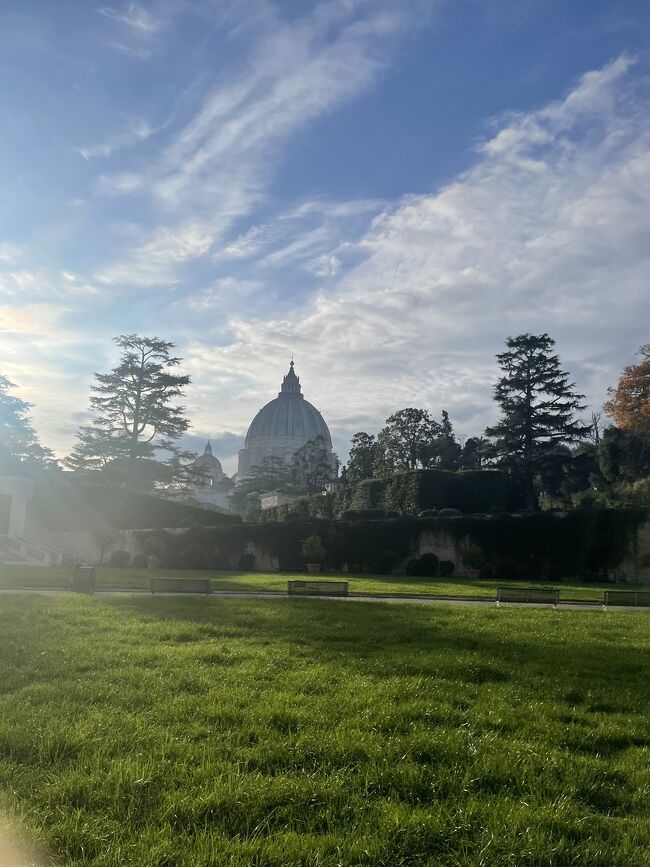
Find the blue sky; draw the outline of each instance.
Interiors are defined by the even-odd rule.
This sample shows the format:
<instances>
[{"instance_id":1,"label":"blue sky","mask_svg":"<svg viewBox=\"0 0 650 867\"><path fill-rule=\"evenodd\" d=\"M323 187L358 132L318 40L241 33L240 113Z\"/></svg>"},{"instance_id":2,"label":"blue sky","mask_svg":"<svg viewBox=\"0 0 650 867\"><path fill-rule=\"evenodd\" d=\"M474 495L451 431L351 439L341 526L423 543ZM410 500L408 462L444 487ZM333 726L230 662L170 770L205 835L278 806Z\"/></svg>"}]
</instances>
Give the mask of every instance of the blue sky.
<instances>
[{"instance_id":1,"label":"blue sky","mask_svg":"<svg viewBox=\"0 0 650 867\"><path fill-rule=\"evenodd\" d=\"M113 364L112 335L133 331L174 340L194 380L186 398L195 448L209 435L228 470L254 412L275 394L292 353L307 397L323 411L341 455L356 429L376 430L389 413L408 404L449 411L460 434L477 434L493 419L494 358L507 334L545 330L557 339L559 354L594 407L648 334L650 230L649 5L645 0L326 0L156 0L103 3L86 0L4 0L0 55L3 131L0 140L0 328L5 349L2 372L18 383L21 396L34 402L34 418L43 441L64 455L84 419L91 374Z\"/></svg>"}]
</instances>

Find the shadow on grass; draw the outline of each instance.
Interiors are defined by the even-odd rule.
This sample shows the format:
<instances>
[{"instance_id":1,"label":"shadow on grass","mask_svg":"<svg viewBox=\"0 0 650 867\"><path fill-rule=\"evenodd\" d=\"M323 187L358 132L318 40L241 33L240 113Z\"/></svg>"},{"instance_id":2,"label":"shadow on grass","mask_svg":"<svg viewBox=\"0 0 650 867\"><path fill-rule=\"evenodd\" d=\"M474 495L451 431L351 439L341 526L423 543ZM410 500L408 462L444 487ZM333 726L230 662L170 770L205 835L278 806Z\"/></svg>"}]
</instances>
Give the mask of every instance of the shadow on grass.
<instances>
[{"instance_id":1,"label":"shadow on grass","mask_svg":"<svg viewBox=\"0 0 650 867\"><path fill-rule=\"evenodd\" d=\"M533 680L530 687L541 689L554 681L566 688L579 681L582 693L616 681L638 690L650 702L647 673L650 669L650 641L643 639L642 613L565 612L537 609L467 609L448 606L424 607L338 601L286 599L277 601L214 599L131 598L100 601L149 623L185 624L178 640L197 640L244 638L260 644L279 642L301 659L307 653L327 662L364 671L371 663L374 671L392 672L398 663L401 671L424 676L441 674L441 659L448 666L450 650L459 663L453 673L469 683L510 680L523 673Z\"/></svg>"}]
</instances>

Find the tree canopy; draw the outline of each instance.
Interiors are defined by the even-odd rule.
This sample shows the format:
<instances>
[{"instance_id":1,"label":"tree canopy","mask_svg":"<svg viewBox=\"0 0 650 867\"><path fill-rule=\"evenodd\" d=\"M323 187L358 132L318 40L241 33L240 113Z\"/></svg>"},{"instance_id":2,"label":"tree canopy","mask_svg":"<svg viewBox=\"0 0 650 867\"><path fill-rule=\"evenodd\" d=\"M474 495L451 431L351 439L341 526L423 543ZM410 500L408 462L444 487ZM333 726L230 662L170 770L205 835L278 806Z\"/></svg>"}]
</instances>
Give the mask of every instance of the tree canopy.
<instances>
[{"instance_id":1,"label":"tree canopy","mask_svg":"<svg viewBox=\"0 0 650 867\"><path fill-rule=\"evenodd\" d=\"M642 345L637 353L641 358L640 362L625 367L616 387L608 389L609 399L604 405L604 410L614 421L618 428L650 437L650 344Z\"/></svg>"}]
</instances>

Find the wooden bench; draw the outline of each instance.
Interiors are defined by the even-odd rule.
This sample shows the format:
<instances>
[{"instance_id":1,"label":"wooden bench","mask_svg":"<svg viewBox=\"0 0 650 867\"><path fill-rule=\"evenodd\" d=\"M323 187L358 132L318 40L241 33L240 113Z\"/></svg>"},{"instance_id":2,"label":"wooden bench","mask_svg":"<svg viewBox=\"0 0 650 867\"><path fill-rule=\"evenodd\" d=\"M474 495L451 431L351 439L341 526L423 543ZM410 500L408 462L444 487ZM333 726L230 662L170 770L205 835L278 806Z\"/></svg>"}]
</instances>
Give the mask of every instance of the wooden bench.
<instances>
[{"instance_id":1,"label":"wooden bench","mask_svg":"<svg viewBox=\"0 0 650 867\"><path fill-rule=\"evenodd\" d=\"M150 580L150 589L152 594L157 593L190 593L211 594L211 584L210 579L192 578L180 578L152 577Z\"/></svg>"},{"instance_id":2,"label":"wooden bench","mask_svg":"<svg viewBox=\"0 0 650 867\"><path fill-rule=\"evenodd\" d=\"M309 595L332 596L348 596L348 582L334 581L316 581L290 580L288 583L288 595Z\"/></svg>"},{"instance_id":3,"label":"wooden bench","mask_svg":"<svg viewBox=\"0 0 650 867\"><path fill-rule=\"evenodd\" d=\"M604 596L603 605L606 607L610 605L618 606L645 607L650 607L650 591L630 591L616 590L614 591L605 591Z\"/></svg>"},{"instance_id":4,"label":"wooden bench","mask_svg":"<svg viewBox=\"0 0 650 867\"><path fill-rule=\"evenodd\" d=\"M550 604L556 606L559 600L559 590L552 588L524 587L497 587L497 603L506 602L546 604Z\"/></svg>"}]
</instances>

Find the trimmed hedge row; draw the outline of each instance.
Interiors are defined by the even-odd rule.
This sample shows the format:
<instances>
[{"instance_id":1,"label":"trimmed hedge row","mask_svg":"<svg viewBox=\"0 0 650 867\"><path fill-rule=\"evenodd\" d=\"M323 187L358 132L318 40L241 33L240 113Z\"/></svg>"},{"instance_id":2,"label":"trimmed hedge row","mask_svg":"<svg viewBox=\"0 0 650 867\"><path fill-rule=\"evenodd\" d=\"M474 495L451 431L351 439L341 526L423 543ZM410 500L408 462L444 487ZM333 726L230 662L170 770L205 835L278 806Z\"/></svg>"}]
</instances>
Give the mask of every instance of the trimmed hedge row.
<instances>
[{"instance_id":1,"label":"trimmed hedge row","mask_svg":"<svg viewBox=\"0 0 650 867\"><path fill-rule=\"evenodd\" d=\"M486 562L482 571L485 577L556 580L564 577L601 578L632 553L639 525L646 519L646 510L602 510L556 513L339 521L329 520L280 522L212 528L193 528L181 535L154 533L147 535L146 553L157 553L166 568L236 569L249 542L277 559L279 570L288 571L304 568L301 544L308 536L319 535L326 552L326 565L336 571L347 563L350 570L373 572L390 571L399 563L417 553L419 536L425 531L452 538L459 553L457 563L461 562L463 547L479 547Z\"/></svg>"},{"instance_id":2,"label":"trimmed hedge row","mask_svg":"<svg viewBox=\"0 0 650 867\"><path fill-rule=\"evenodd\" d=\"M501 512L515 510L524 506L520 493L507 474L497 470L464 471L458 472L439 470L412 470L398 473L387 478L369 479L327 496L305 497L267 511L264 516L266 520L296 520L295 515L307 520L345 516L346 512L370 513L379 511L396 513L407 516L414 516L425 510L447 508L455 508L464 513Z\"/></svg>"}]
</instances>

